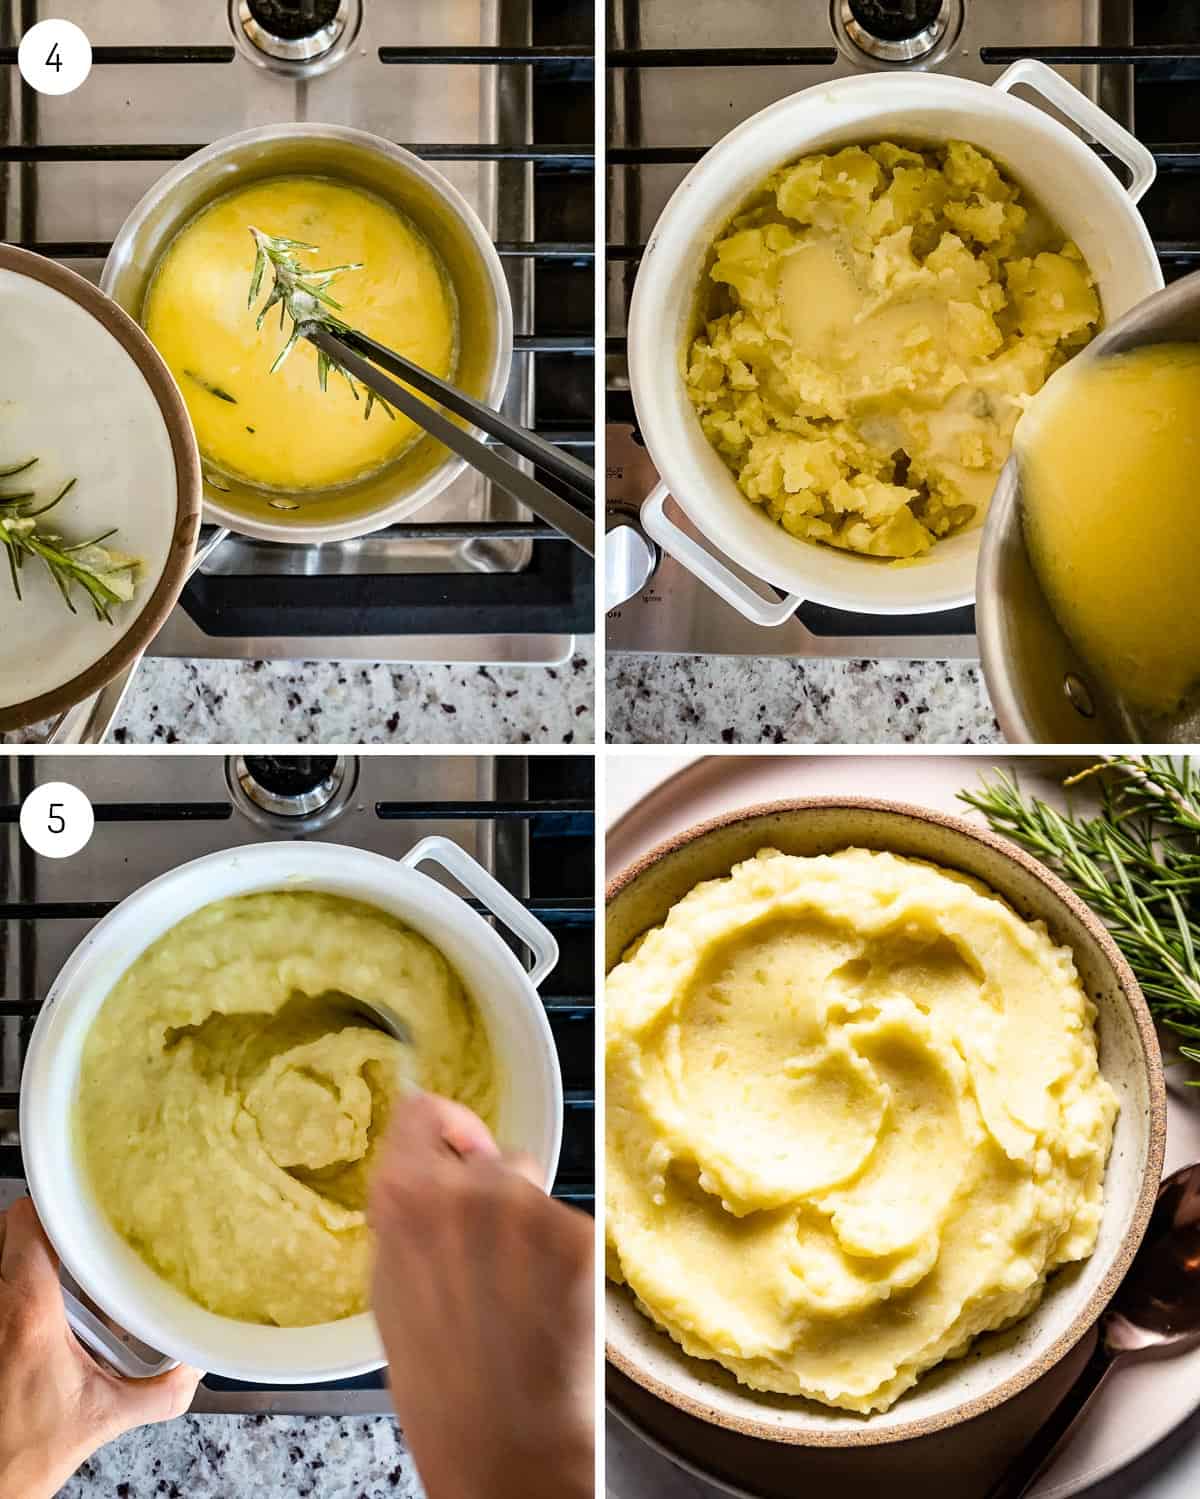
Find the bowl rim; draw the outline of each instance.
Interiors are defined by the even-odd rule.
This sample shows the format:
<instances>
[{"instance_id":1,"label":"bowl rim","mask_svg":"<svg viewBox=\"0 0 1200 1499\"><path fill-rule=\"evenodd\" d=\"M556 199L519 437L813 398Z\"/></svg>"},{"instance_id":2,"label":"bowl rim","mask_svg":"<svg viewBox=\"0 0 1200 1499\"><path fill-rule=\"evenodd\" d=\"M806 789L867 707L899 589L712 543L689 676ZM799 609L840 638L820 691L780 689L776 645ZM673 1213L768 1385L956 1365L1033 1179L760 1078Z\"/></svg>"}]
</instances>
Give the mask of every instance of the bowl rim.
<instances>
[{"instance_id":1,"label":"bowl rim","mask_svg":"<svg viewBox=\"0 0 1200 1499\"><path fill-rule=\"evenodd\" d=\"M0 706L0 732L23 728L61 713L98 692L140 658L169 617L187 581L201 524L202 482L199 450L183 398L166 365L142 329L116 302L83 277L55 261L10 244L0 243L0 270L8 270L60 292L93 317L132 359L154 398L167 428L176 479L175 518L165 564L152 591L123 635L96 661L61 685L16 703Z\"/></svg>"},{"instance_id":2,"label":"bowl rim","mask_svg":"<svg viewBox=\"0 0 1200 1499\"><path fill-rule=\"evenodd\" d=\"M174 164L150 185L128 212L117 231L102 268L100 286L109 296L117 274L129 261L152 213L169 199L188 192L189 181L198 170L247 148L289 141L338 142L353 150L383 157L428 185L459 220L476 250L494 301L497 326L488 388L483 396L487 405L498 407L509 384L514 354L514 320L512 294L494 241L478 212L448 177L415 152L382 136L346 125L300 120L252 127L225 135ZM409 492L355 518L317 522L268 522L249 517L224 503L218 492L201 477L203 503L207 518L241 536L282 543L313 544L358 539L407 517L433 500L469 467L465 459L447 449L441 461ZM212 200L191 204L177 234ZM246 183L240 174L224 184L219 197Z\"/></svg>"},{"instance_id":3,"label":"bowl rim","mask_svg":"<svg viewBox=\"0 0 1200 1499\"><path fill-rule=\"evenodd\" d=\"M1006 1402L1057 1364L1091 1329L1119 1287L1145 1234L1161 1183L1166 1133L1166 1099L1163 1063L1152 1019L1138 981L1109 931L1091 909L1060 878L1016 844L957 816L903 802L874 797L816 796L763 802L720 814L679 831L645 852L605 883L605 909L644 873L669 855L725 827L784 813L843 810L875 813L927 823L980 844L1010 861L1045 887L1087 931L1099 947L1129 1005L1145 1059L1149 1097L1146 1168L1125 1234L1088 1301L1051 1345L994 1388L945 1410L882 1429L872 1429L870 1416L860 1427L826 1431L803 1431L727 1414L675 1389L631 1360L605 1332L605 1359L649 1393L700 1420L748 1436L792 1446L843 1448L897 1443L936 1433L970 1420ZM702 1368L705 1360L690 1360Z\"/></svg>"}]
</instances>

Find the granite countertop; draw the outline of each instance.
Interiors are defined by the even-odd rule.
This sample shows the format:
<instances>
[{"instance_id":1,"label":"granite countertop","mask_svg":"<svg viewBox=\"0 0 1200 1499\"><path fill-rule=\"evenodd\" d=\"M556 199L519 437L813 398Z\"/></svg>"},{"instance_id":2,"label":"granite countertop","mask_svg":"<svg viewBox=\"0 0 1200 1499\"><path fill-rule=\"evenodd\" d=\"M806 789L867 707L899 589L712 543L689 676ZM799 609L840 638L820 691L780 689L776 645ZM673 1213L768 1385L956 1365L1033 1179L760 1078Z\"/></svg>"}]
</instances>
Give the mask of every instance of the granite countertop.
<instances>
[{"instance_id":1,"label":"granite countertop","mask_svg":"<svg viewBox=\"0 0 1200 1499\"><path fill-rule=\"evenodd\" d=\"M606 664L607 739L614 743L927 743L992 744L1003 742L976 661L822 660L611 653Z\"/></svg>"},{"instance_id":2,"label":"granite countertop","mask_svg":"<svg viewBox=\"0 0 1200 1499\"><path fill-rule=\"evenodd\" d=\"M149 658L142 662L110 738L112 742L133 744L272 743L528 743L589 744L594 738L594 678L592 641L584 638L572 658L556 667L479 665L455 666L314 662L243 662Z\"/></svg>"},{"instance_id":3,"label":"granite countertop","mask_svg":"<svg viewBox=\"0 0 1200 1499\"><path fill-rule=\"evenodd\" d=\"M307 1499L422 1499L423 1491L394 1419L384 1416L350 1418L207 1415L183 1417L159 1426L138 1428L97 1452L60 1491L60 1499Z\"/></svg>"}]
</instances>

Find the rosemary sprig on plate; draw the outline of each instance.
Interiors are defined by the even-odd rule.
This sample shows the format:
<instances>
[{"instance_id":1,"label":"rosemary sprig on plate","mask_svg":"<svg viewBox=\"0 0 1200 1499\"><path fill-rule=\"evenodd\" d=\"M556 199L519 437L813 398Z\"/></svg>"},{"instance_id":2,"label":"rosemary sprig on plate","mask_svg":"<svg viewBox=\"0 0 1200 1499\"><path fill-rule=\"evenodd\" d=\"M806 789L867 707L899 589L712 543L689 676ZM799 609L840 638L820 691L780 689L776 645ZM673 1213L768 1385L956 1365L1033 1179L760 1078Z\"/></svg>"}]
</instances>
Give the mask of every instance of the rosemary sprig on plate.
<instances>
[{"instance_id":1,"label":"rosemary sprig on plate","mask_svg":"<svg viewBox=\"0 0 1200 1499\"><path fill-rule=\"evenodd\" d=\"M1066 781L1068 787L1092 775L1101 777L1101 807L1097 815L1087 817L1058 811L1039 799L1024 797L1015 778L1002 774L978 791L962 791L959 798L984 814L993 829L1025 847L1058 873L1105 921L1139 981L1154 1017L1185 1040L1181 1054L1200 1063L1200 774L1187 757L1118 755Z\"/></svg>"},{"instance_id":2,"label":"rosemary sprig on plate","mask_svg":"<svg viewBox=\"0 0 1200 1499\"><path fill-rule=\"evenodd\" d=\"M256 244L256 256L250 284L247 306L252 310L260 292L268 263L274 275L272 289L255 322L260 330L269 311L278 303L280 307L280 327L285 329L288 318L292 324L290 335L271 367L272 374L280 367L301 337L301 324L312 321L339 333L350 332L349 326L338 315L342 305L329 293L329 287L340 274L362 268L362 263L349 263L322 269L305 269L297 252L315 252L318 247L288 238L271 236L252 226L250 232ZM336 372L345 379L355 399L359 399L358 385L349 372L337 359L322 350L317 350L317 372L321 390L327 390L329 372ZM376 404L394 421L394 413L386 401L367 388L364 419L368 418Z\"/></svg>"},{"instance_id":3,"label":"rosemary sprig on plate","mask_svg":"<svg viewBox=\"0 0 1200 1499\"><path fill-rule=\"evenodd\" d=\"M112 624L111 607L132 599L140 560L102 545L115 533L116 527L86 542L69 543L60 535L45 528L40 521L70 493L76 481L73 477L47 502L39 505L34 489L6 490L2 483L27 473L39 460L33 458L0 470L0 542L7 556L12 584L18 601L22 598L21 573L25 560L31 556L43 562L72 614L77 612L72 590L77 583L89 597L97 618Z\"/></svg>"}]
</instances>

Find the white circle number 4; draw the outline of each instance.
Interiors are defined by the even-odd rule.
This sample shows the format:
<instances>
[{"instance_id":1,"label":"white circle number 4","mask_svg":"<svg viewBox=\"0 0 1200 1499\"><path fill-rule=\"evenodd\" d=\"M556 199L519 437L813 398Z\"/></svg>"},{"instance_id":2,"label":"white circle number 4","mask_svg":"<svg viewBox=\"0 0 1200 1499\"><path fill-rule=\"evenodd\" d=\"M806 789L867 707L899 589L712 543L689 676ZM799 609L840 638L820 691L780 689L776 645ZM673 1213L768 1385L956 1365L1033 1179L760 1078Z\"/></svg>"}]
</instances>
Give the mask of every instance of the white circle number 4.
<instances>
[{"instance_id":1,"label":"white circle number 4","mask_svg":"<svg viewBox=\"0 0 1200 1499\"><path fill-rule=\"evenodd\" d=\"M61 19L48 19L33 26L23 37L18 47L18 64L20 73L25 82L37 92L47 95L63 95L71 93L85 81L92 66L92 49L87 35L74 23Z\"/></svg>"},{"instance_id":2,"label":"white circle number 4","mask_svg":"<svg viewBox=\"0 0 1200 1499\"><path fill-rule=\"evenodd\" d=\"M93 833L95 820L92 806L86 794L70 783L48 782L35 788L24 800L20 814L20 830L25 843L38 854L52 858L67 858L79 853L88 843Z\"/></svg>"}]
</instances>

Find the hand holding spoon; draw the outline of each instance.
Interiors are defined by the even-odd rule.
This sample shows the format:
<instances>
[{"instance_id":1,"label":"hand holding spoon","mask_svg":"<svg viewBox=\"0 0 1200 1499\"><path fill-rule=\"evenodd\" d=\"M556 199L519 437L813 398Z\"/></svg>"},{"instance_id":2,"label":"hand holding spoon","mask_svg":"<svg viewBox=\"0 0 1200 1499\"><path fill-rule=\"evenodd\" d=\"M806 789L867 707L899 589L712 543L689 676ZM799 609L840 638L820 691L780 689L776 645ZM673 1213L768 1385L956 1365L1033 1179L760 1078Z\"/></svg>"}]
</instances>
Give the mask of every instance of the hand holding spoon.
<instances>
[{"instance_id":1,"label":"hand holding spoon","mask_svg":"<svg viewBox=\"0 0 1200 1499\"><path fill-rule=\"evenodd\" d=\"M1123 1361L1178 1353L1200 1344L1200 1167L1199 1163L1180 1169L1164 1180L1142 1245L1128 1273L1098 1324L1099 1340L1079 1378L1023 1452L989 1493L986 1499L1020 1499L1044 1473L1083 1417L1108 1374Z\"/></svg>"}]
</instances>

